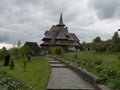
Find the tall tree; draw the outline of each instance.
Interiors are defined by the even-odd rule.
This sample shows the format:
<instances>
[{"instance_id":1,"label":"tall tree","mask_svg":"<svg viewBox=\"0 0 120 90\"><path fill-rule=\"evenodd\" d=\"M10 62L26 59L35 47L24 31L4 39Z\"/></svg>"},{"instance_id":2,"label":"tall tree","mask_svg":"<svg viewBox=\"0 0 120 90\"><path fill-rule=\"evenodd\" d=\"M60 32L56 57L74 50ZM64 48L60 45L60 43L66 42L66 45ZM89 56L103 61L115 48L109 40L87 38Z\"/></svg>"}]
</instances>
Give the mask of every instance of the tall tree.
<instances>
[{"instance_id":1,"label":"tall tree","mask_svg":"<svg viewBox=\"0 0 120 90\"><path fill-rule=\"evenodd\" d=\"M9 54L8 49L7 51L6 47L2 47L4 48L0 49L0 59L4 59L7 54Z\"/></svg>"},{"instance_id":2,"label":"tall tree","mask_svg":"<svg viewBox=\"0 0 120 90\"><path fill-rule=\"evenodd\" d=\"M115 32L112 38L112 40L115 44L116 43L120 42L120 38L118 32Z\"/></svg>"},{"instance_id":3,"label":"tall tree","mask_svg":"<svg viewBox=\"0 0 120 90\"><path fill-rule=\"evenodd\" d=\"M17 46L19 49L21 45L21 41L19 40L18 40Z\"/></svg>"},{"instance_id":4,"label":"tall tree","mask_svg":"<svg viewBox=\"0 0 120 90\"><path fill-rule=\"evenodd\" d=\"M31 54L32 55L33 54L32 50L27 46L25 45L20 48L20 52L18 53L20 53L22 57L26 57L27 54Z\"/></svg>"},{"instance_id":5,"label":"tall tree","mask_svg":"<svg viewBox=\"0 0 120 90\"><path fill-rule=\"evenodd\" d=\"M93 39L94 44L95 43L97 43L101 42L101 38L99 37L97 37Z\"/></svg>"}]
</instances>

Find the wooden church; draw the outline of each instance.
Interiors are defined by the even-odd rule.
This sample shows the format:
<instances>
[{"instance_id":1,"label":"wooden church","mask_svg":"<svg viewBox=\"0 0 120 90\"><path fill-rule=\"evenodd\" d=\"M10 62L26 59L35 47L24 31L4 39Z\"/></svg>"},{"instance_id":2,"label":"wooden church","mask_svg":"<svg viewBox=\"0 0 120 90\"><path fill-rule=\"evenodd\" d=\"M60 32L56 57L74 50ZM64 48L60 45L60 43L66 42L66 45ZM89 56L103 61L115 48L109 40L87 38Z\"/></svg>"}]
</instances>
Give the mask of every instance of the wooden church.
<instances>
[{"instance_id":1,"label":"wooden church","mask_svg":"<svg viewBox=\"0 0 120 90\"><path fill-rule=\"evenodd\" d=\"M81 50L82 49L81 46L80 41L77 36L73 33L69 33L68 28L66 26L63 22L62 13L60 16L59 24L55 25L53 25L49 31L46 31L44 35L46 36L42 39L43 43L39 46L43 47L41 48L48 52L50 51L52 47L59 46L64 47L62 48L66 48L71 51L76 50Z\"/></svg>"}]
</instances>

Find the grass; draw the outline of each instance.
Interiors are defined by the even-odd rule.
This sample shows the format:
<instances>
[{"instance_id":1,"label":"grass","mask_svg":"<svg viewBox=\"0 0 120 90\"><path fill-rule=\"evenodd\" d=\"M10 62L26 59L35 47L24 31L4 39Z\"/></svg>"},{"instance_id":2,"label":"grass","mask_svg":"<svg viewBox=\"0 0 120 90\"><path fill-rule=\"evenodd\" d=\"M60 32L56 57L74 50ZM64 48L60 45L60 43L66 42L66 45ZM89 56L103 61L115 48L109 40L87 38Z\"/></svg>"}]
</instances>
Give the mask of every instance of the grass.
<instances>
[{"instance_id":1,"label":"grass","mask_svg":"<svg viewBox=\"0 0 120 90\"><path fill-rule=\"evenodd\" d=\"M10 67L5 67L1 66L0 68L5 71L10 75L14 76L16 79L20 81L31 85L32 87L33 85L34 90L46 90L46 88L50 74L50 72L51 72L49 63L42 57L34 57L33 56L32 61L31 63L27 63L26 70L27 71L24 71L23 64L23 63L17 60L14 60L15 64L15 68L14 70L10 70Z\"/></svg>"},{"instance_id":2,"label":"grass","mask_svg":"<svg viewBox=\"0 0 120 90\"><path fill-rule=\"evenodd\" d=\"M77 58L78 62L86 60L96 61L99 60L103 61L101 62L107 65L107 66L111 66L112 68L119 69L119 64L118 66L119 59L118 61L117 57L120 56L120 54L118 53L110 53L104 52L100 53L93 51L82 51L80 52L77 53L78 60ZM69 62L71 62L74 58L74 53L65 53L63 57L61 55L61 58L65 58L63 59Z\"/></svg>"}]
</instances>

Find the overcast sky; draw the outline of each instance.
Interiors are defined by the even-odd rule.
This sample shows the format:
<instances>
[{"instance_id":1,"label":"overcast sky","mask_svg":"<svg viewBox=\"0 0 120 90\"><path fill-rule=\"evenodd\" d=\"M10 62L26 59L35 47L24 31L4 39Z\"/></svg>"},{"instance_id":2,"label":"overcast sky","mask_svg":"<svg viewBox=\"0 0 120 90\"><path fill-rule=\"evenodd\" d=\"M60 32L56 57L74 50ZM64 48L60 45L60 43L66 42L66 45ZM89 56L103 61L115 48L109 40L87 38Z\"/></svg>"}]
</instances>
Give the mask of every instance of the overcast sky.
<instances>
[{"instance_id":1,"label":"overcast sky","mask_svg":"<svg viewBox=\"0 0 120 90\"><path fill-rule=\"evenodd\" d=\"M9 43L14 44L18 42L20 39L23 44L27 41L33 41L38 43L39 44L41 43L41 39L44 37L44 33L46 30L50 30L51 26L54 25L58 24L61 11L63 13L63 17L64 23L68 28L69 32L74 33L77 35L81 42L85 41L87 42L91 42L95 37L100 36L102 40L105 40L110 39L115 31L120 28L120 0L0 0L0 43Z\"/></svg>"}]
</instances>

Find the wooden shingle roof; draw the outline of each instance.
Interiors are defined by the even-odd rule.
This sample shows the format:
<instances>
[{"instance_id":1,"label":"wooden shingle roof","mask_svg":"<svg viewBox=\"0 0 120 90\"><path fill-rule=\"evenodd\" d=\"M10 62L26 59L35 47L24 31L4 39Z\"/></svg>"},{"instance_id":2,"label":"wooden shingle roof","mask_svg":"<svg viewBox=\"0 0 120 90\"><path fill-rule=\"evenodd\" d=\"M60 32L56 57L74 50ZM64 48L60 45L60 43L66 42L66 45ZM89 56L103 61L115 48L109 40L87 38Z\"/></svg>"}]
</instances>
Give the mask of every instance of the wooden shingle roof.
<instances>
[{"instance_id":1,"label":"wooden shingle roof","mask_svg":"<svg viewBox=\"0 0 120 90\"><path fill-rule=\"evenodd\" d=\"M74 39L74 40L79 42L80 41L76 35L74 33L70 33L71 35Z\"/></svg>"}]
</instances>

